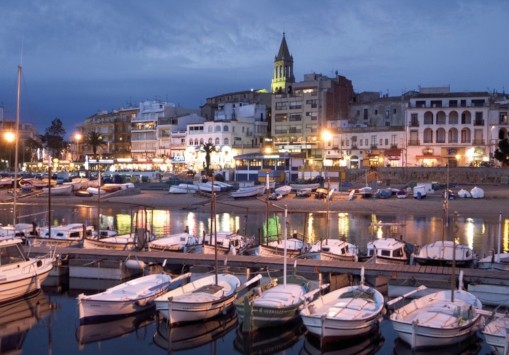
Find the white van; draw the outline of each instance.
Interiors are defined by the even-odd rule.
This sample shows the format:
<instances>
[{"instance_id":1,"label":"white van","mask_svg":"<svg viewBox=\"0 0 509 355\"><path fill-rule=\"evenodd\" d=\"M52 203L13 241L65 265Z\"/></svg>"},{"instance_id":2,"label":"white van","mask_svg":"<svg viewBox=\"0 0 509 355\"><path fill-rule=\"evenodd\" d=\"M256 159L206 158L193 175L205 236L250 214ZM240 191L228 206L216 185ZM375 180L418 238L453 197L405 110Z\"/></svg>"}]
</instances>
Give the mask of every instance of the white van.
<instances>
[{"instance_id":1,"label":"white van","mask_svg":"<svg viewBox=\"0 0 509 355\"><path fill-rule=\"evenodd\" d=\"M425 185L416 185L413 189L413 197L420 200L421 199L426 197L427 193L427 189Z\"/></svg>"}]
</instances>

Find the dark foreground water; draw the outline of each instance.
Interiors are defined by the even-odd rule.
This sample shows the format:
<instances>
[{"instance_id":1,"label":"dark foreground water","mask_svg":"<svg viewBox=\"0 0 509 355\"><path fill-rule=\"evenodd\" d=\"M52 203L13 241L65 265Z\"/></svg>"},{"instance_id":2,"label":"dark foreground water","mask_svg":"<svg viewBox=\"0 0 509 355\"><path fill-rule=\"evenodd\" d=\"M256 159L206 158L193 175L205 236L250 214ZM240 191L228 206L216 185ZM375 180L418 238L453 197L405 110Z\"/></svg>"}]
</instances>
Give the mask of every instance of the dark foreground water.
<instances>
[{"instance_id":1,"label":"dark foreground water","mask_svg":"<svg viewBox=\"0 0 509 355\"><path fill-rule=\"evenodd\" d=\"M298 322L258 334L250 338L243 337L238 331L239 325L234 311L218 318L205 322L194 323L184 326L169 328L163 319L158 319L156 311L146 312L134 317L130 317L117 320L83 325L79 324L75 297L81 291L52 286L44 288L42 293L29 300L23 300L0 308L0 324L1 354L50 354L54 355L75 354L167 354L171 353L186 354L313 354L411 354L410 350L398 340L389 321L383 320L380 330L363 339L351 342L346 341L326 347L323 352L318 351L319 344L307 336L302 323ZM441 348L422 352L418 354L489 354L490 350L480 335L449 349ZM80 280L73 280L78 284Z\"/></svg>"}]
</instances>

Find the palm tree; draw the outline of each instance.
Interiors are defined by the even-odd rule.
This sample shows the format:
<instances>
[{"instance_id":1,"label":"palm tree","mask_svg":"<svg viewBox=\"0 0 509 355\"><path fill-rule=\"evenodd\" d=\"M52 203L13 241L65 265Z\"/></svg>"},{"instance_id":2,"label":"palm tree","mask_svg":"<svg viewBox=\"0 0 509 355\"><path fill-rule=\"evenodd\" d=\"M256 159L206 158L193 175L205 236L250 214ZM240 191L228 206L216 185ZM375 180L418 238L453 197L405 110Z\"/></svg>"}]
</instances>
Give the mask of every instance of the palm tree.
<instances>
[{"instance_id":1,"label":"palm tree","mask_svg":"<svg viewBox=\"0 0 509 355\"><path fill-rule=\"evenodd\" d=\"M92 148L93 155L96 160L97 156L97 148L106 145L104 141L102 136L98 133L94 131L90 131L87 135L84 141L84 144Z\"/></svg>"},{"instance_id":2,"label":"palm tree","mask_svg":"<svg viewBox=\"0 0 509 355\"><path fill-rule=\"evenodd\" d=\"M207 176L211 176L210 165L211 154L215 152L218 152L218 150L214 144L210 143L203 143L201 147L201 150L205 152L205 169Z\"/></svg>"}]
</instances>

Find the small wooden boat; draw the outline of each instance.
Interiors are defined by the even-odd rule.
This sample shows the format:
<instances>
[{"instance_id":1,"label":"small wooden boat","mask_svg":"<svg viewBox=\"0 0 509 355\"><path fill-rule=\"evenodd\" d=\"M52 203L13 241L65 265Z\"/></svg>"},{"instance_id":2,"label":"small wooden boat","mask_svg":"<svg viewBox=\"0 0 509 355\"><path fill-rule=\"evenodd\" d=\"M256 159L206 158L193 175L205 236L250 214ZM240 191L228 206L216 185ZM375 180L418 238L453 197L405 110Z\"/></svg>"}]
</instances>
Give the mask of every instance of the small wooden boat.
<instances>
[{"instance_id":1,"label":"small wooden boat","mask_svg":"<svg viewBox=\"0 0 509 355\"><path fill-rule=\"evenodd\" d=\"M470 337L475 336L481 317L477 311L483 309L480 301L475 295L463 290L462 273L461 270L458 290L444 290L429 294L413 300L402 307L395 310L390 316L392 324L399 337L413 349L432 347L438 348L459 343ZM391 305L402 298L401 297L387 303Z\"/></svg>"},{"instance_id":2,"label":"small wooden boat","mask_svg":"<svg viewBox=\"0 0 509 355\"><path fill-rule=\"evenodd\" d=\"M217 231L216 233L210 234L205 234L202 239L201 242L189 247L187 252L198 254L213 254L217 251L218 255L235 254L241 254L253 244L253 238L238 233L226 231Z\"/></svg>"},{"instance_id":3,"label":"small wooden boat","mask_svg":"<svg viewBox=\"0 0 509 355\"><path fill-rule=\"evenodd\" d=\"M284 197L285 196L289 194L291 192L292 188L290 185L283 185L274 189L274 191L275 193L280 195Z\"/></svg>"},{"instance_id":4,"label":"small wooden boat","mask_svg":"<svg viewBox=\"0 0 509 355\"><path fill-rule=\"evenodd\" d=\"M286 246L286 252L289 257L296 257L308 251L309 245L300 239L296 238L287 238L287 239L272 241L265 244L259 244L259 245L247 248L245 253L248 255L263 256L282 256Z\"/></svg>"},{"instance_id":5,"label":"small wooden boat","mask_svg":"<svg viewBox=\"0 0 509 355\"><path fill-rule=\"evenodd\" d=\"M169 193L176 194L194 193L198 191L199 190L198 185L181 183L182 184L176 185L171 185L169 189Z\"/></svg>"},{"instance_id":6,"label":"small wooden boat","mask_svg":"<svg viewBox=\"0 0 509 355\"><path fill-rule=\"evenodd\" d=\"M324 341L335 338L337 339L342 338L349 339L365 335L377 329L382 320L385 309L384 297L379 291L374 288L364 285L364 268L362 268L360 285L344 287L320 296L315 300L306 304L300 312L304 324L310 333Z\"/></svg>"},{"instance_id":7,"label":"small wooden boat","mask_svg":"<svg viewBox=\"0 0 509 355\"><path fill-rule=\"evenodd\" d=\"M368 257L370 257L372 261L377 263L392 264L392 263L399 264L408 264L412 252L410 248L412 246L403 241L392 238L381 238L368 242L367 247Z\"/></svg>"},{"instance_id":8,"label":"small wooden boat","mask_svg":"<svg viewBox=\"0 0 509 355\"><path fill-rule=\"evenodd\" d=\"M102 292L90 295L80 294L77 298L79 313L80 321L95 320L102 318L124 316L144 311L155 306L154 301L158 296L168 291L172 283L179 280L191 277L189 273L174 279L168 274L152 274L144 276L131 280L110 288Z\"/></svg>"},{"instance_id":9,"label":"small wooden boat","mask_svg":"<svg viewBox=\"0 0 509 355\"><path fill-rule=\"evenodd\" d=\"M70 246L76 246L81 245L84 238L93 236L94 232L94 226L86 226L81 223L73 223L68 225L52 226L51 229L51 236L47 226L39 229L39 236L29 239L32 246L57 246L61 247Z\"/></svg>"},{"instance_id":10,"label":"small wooden boat","mask_svg":"<svg viewBox=\"0 0 509 355\"><path fill-rule=\"evenodd\" d=\"M494 354L508 354L509 350L508 334L509 332L509 319L506 314L494 314L490 318L489 316L486 324L482 330L482 334L484 335L486 343L490 346L491 349Z\"/></svg>"},{"instance_id":11,"label":"small wooden boat","mask_svg":"<svg viewBox=\"0 0 509 355\"><path fill-rule=\"evenodd\" d=\"M291 185L290 183L291 190L296 191L304 189L309 189L312 191L314 191L320 187L320 183L292 183Z\"/></svg>"},{"instance_id":12,"label":"small wooden boat","mask_svg":"<svg viewBox=\"0 0 509 355\"><path fill-rule=\"evenodd\" d=\"M295 190L296 192L296 196L299 197L310 197L312 193L312 189L310 188L300 188Z\"/></svg>"},{"instance_id":13,"label":"small wooden boat","mask_svg":"<svg viewBox=\"0 0 509 355\"><path fill-rule=\"evenodd\" d=\"M83 241L83 247L87 249L123 250L142 250L147 246L149 242L155 239L154 235L148 231L140 229L133 233L124 234L101 238L96 236L94 237L85 237Z\"/></svg>"},{"instance_id":14,"label":"small wooden boat","mask_svg":"<svg viewBox=\"0 0 509 355\"><path fill-rule=\"evenodd\" d=\"M194 281L185 284L173 290L167 292L155 299L156 308L163 317L167 319L170 324L181 323L196 321L203 321L215 317L233 305L237 295L237 289L241 286L240 281L236 276L228 274L212 274L200 278Z\"/></svg>"}]
</instances>

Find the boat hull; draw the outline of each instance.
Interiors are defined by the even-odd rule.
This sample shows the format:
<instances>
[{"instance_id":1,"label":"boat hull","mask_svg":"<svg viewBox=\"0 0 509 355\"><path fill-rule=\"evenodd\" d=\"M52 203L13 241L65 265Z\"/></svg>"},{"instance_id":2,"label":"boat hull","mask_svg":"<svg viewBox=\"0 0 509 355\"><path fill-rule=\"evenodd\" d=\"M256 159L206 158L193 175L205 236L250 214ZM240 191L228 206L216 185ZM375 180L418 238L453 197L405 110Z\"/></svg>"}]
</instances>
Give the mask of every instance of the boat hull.
<instances>
[{"instance_id":1,"label":"boat hull","mask_svg":"<svg viewBox=\"0 0 509 355\"><path fill-rule=\"evenodd\" d=\"M48 278L49 274L53 267L54 258L42 258L44 259L26 261L15 264L10 264L0 267L0 303L2 303L17 299L33 293L41 289L42 283Z\"/></svg>"},{"instance_id":2,"label":"boat hull","mask_svg":"<svg viewBox=\"0 0 509 355\"><path fill-rule=\"evenodd\" d=\"M79 294L78 301L79 316L81 320L88 320L118 316L124 316L143 311L155 307L154 299L168 290L171 283L171 276L164 274L154 274L141 277L118 285L98 294L90 295Z\"/></svg>"}]
</instances>

